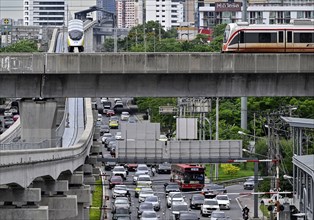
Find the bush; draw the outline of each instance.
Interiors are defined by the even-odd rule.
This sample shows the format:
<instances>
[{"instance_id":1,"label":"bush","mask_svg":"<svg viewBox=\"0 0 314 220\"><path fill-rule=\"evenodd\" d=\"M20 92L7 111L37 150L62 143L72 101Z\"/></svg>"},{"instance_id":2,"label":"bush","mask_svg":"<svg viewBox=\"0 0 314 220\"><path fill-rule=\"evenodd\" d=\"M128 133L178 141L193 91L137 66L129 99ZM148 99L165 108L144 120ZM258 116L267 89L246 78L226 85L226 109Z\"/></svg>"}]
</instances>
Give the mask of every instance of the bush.
<instances>
[{"instance_id":1,"label":"bush","mask_svg":"<svg viewBox=\"0 0 314 220\"><path fill-rule=\"evenodd\" d=\"M240 168L231 164L222 164L221 166L223 170L224 173L232 176L238 175L236 174L239 172Z\"/></svg>"}]
</instances>

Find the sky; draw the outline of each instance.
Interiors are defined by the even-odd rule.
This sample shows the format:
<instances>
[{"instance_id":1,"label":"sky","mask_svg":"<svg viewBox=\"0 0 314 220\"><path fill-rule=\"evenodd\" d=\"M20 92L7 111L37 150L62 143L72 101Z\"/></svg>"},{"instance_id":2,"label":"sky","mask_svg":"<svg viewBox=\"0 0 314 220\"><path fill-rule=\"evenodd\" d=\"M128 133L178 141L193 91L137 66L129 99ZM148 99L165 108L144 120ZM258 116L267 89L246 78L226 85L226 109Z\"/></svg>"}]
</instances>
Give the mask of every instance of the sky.
<instances>
[{"instance_id":1,"label":"sky","mask_svg":"<svg viewBox=\"0 0 314 220\"><path fill-rule=\"evenodd\" d=\"M23 0L0 0L0 18L12 18L15 20L24 18L23 17Z\"/></svg>"}]
</instances>

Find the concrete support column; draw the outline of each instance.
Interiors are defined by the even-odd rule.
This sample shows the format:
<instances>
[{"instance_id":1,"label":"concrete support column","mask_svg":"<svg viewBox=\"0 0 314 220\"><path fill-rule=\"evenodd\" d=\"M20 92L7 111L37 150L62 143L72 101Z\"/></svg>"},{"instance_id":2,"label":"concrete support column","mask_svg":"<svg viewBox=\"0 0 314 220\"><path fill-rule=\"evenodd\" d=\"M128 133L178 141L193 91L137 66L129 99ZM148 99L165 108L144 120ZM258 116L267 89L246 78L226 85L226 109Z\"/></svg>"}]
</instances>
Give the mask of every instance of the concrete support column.
<instances>
[{"instance_id":1,"label":"concrete support column","mask_svg":"<svg viewBox=\"0 0 314 220\"><path fill-rule=\"evenodd\" d=\"M56 129L57 107L57 101L38 101L26 100L20 102L21 126L21 141L29 143L35 143L44 141L49 140L49 141L53 147L56 141Z\"/></svg>"},{"instance_id":2,"label":"concrete support column","mask_svg":"<svg viewBox=\"0 0 314 220\"><path fill-rule=\"evenodd\" d=\"M0 188L0 219L11 220L33 220L35 215L37 220L48 220L48 206L38 206L41 199L41 190L37 189L25 188L27 189L19 188Z\"/></svg>"},{"instance_id":3,"label":"concrete support column","mask_svg":"<svg viewBox=\"0 0 314 220\"><path fill-rule=\"evenodd\" d=\"M91 190L94 191L95 187L95 177L93 175L93 166L89 164L83 164L82 166L77 169L77 171L83 171L84 177L83 183L87 185L90 185L91 186Z\"/></svg>"},{"instance_id":4,"label":"concrete support column","mask_svg":"<svg viewBox=\"0 0 314 220\"><path fill-rule=\"evenodd\" d=\"M38 187L42 189L42 195L41 204L48 206L49 210L49 220L69 219L78 215L77 199L76 195L66 195L65 193L69 190L68 185L68 180L59 180L57 181L49 180L47 181L33 181L33 187Z\"/></svg>"}]
</instances>

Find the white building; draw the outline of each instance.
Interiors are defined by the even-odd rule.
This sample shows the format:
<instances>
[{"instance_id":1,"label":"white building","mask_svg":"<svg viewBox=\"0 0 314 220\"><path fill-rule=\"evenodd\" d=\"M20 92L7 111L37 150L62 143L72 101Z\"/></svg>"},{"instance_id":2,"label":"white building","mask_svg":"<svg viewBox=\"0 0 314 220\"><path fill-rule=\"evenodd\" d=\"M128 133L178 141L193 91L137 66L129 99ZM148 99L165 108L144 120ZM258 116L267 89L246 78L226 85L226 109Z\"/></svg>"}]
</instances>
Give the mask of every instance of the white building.
<instances>
[{"instance_id":1,"label":"white building","mask_svg":"<svg viewBox=\"0 0 314 220\"><path fill-rule=\"evenodd\" d=\"M138 18L137 20L138 14L137 5L135 1L136 0L117 0L116 2L116 6L117 24L118 28L130 28L137 25L138 23Z\"/></svg>"},{"instance_id":2,"label":"white building","mask_svg":"<svg viewBox=\"0 0 314 220\"><path fill-rule=\"evenodd\" d=\"M282 4L274 3L262 3L249 4L247 8L247 19L250 24L271 24L290 23L291 20L296 19L308 18L309 19L314 19L314 1L311 3L286 3ZM237 2L230 3L224 2L219 2L208 4L203 7L199 7L199 23L201 28L211 28L217 24L226 23L236 22L242 20L242 13L243 9L241 1Z\"/></svg>"},{"instance_id":3,"label":"white building","mask_svg":"<svg viewBox=\"0 0 314 220\"><path fill-rule=\"evenodd\" d=\"M169 0L156 0L154 1L146 1L146 5L145 6L144 5L146 22L151 20L156 21L158 21L164 29L170 29L173 27L179 27L180 25L184 20L184 9L183 5L184 3L183 1Z\"/></svg>"},{"instance_id":4,"label":"white building","mask_svg":"<svg viewBox=\"0 0 314 220\"><path fill-rule=\"evenodd\" d=\"M66 21L66 13L65 0L24 0L23 9L23 20L24 20L23 24L26 26L38 26L36 25L43 26L62 26Z\"/></svg>"}]
</instances>

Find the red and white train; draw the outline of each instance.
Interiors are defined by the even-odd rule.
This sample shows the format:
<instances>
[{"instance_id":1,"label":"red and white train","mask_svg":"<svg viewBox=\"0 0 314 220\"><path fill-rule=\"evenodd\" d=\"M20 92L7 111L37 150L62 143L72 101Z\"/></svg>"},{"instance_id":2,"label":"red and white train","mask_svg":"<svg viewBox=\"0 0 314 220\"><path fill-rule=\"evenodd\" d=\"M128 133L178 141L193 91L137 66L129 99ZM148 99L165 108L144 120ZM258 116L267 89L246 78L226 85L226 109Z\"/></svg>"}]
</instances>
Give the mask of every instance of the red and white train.
<instances>
[{"instance_id":1,"label":"red and white train","mask_svg":"<svg viewBox=\"0 0 314 220\"><path fill-rule=\"evenodd\" d=\"M294 22L290 24L286 24L258 25L260 24L249 25L247 22L231 23L227 25L225 30L222 49L222 52L242 52L249 53L251 52L256 53L260 52L281 53L314 53L314 20L294 20Z\"/></svg>"}]
</instances>

